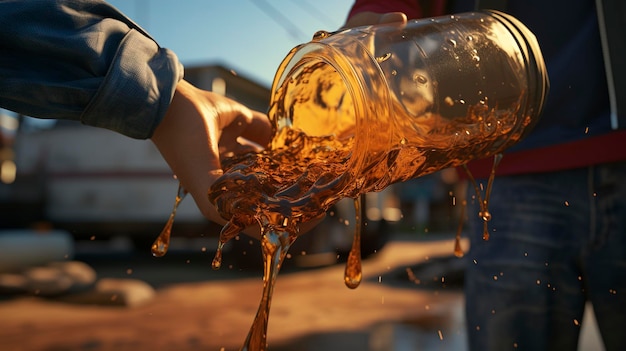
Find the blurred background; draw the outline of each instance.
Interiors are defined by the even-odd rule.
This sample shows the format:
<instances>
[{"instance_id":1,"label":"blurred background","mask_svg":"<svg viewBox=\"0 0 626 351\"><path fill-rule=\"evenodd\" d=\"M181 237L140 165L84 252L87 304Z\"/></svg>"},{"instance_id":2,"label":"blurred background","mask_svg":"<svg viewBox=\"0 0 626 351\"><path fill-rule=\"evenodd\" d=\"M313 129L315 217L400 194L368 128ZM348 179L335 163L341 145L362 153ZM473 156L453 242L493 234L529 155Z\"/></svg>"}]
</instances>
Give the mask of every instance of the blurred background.
<instances>
[{"instance_id":1,"label":"blurred background","mask_svg":"<svg viewBox=\"0 0 626 351\"><path fill-rule=\"evenodd\" d=\"M169 254L162 258L152 258L149 248L167 220L176 196L177 182L151 142L126 138L115 133L66 121L38 120L0 109L0 327L0 349L43 350L159 350L236 349L243 340L255 312L260 291L261 252L257 242L241 236L227 245L222 270L215 272L210 269L220 227L203 219L190 198L183 202L177 213ZM354 294L343 287L341 268L353 241L355 211L351 200L344 200L332 208L322 224L296 241L281 272L271 324L278 326L269 336L275 350L466 350L461 293L465 260L453 257L453 239L461 216L458 195L465 191L454 170L446 170L364 196L362 253L365 267L364 283ZM277 67L290 49L309 40L317 30L336 30L344 23L352 0L237 0L231 1L111 0L112 4L150 33L160 45L173 50L185 66L185 78L198 87L223 94L261 111L267 111L271 84ZM122 305L128 309L110 309Z\"/></svg>"},{"instance_id":2,"label":"blurred background","mask_svg":"<svg viewBox=\"0 0 626 351\"><path fill-rule=\"evenodd\" d=\"M174 203L178 183L152 143L127 138L106 130L88 127L75 122L34 119L0 109L0 228L9 229L63 230L79 241L101 241L120 238L139 250L148 248L165 223ZM198 87L228 96L260 111L266 111L269 104L271 83L277 67L290 49L309 40L315 32L322 29L332 31L342 26L352 4L351 0L308 0L285 2L262 0L218 1L112 0L112 4L149 32L161 45L175 51L185 66L185 78ZM370 222L364 230L363 250L365 257L381 248L391 236L393 226L425 233L456 228L453 192L457 175L452 170L406 183L366 197L363 216ZM331 210L327 220L311 235L298 239L298 250L334 261L334 252L345 253L351 246L355 215L352 201L347 199ZM220 228L204 219L190 199L183 202L177 213L173 235L181 237L208 237L214 240Z\"/></svg>"},{"instance_id":3,"label":"blurred background","mask_svg":"<svg viewBox=\"0 0 626 351\"><path fill-rule=\"evenodd\" d=\"M316 31L323 30L334 31L342 26L352 5L353 0L309 0L291 1L257 0L215 1L191 0L173 2L166 0L114 0L109 2L135 21L150 33L162 46L173 50L186 67L219 63L260 84L269 87L279 64L290 49L301 43L308 42Z\"/></svg>"}]
</instances>

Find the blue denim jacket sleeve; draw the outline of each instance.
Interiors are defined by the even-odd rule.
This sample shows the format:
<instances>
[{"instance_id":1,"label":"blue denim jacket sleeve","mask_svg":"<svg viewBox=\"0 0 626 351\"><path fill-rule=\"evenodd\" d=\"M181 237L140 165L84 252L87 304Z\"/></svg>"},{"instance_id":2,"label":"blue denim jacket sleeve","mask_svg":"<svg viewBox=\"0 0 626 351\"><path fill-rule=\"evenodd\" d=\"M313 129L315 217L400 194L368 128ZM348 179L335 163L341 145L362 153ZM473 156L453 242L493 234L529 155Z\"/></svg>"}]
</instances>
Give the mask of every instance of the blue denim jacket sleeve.
<instances>
[{"instance_id":1,"label":"blue denim jacket sleeve","mask_svg":"<svg viewBox=\"0 0 626 351\"><path fill-rule=\"evenodd\" d=\"M110 129L131 137L141 139L149 138L169 107L177 83L183 76L183 68L173 52L160 46L144 31L112 6L100 0L2 0L0 4L0 107L33 117L78 120L88 125Z\"/></svg>"}]
</instances>

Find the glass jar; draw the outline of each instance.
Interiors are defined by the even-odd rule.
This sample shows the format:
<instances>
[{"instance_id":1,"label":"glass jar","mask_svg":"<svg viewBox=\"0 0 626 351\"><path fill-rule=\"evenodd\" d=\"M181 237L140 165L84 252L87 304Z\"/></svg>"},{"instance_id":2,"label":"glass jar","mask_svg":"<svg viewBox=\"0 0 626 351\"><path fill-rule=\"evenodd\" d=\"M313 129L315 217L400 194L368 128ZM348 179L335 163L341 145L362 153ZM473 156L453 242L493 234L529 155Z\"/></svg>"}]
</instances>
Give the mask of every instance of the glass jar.
<instances>
[{"instance_id":1,"label":"glass jar","mask_svg":"<svg viewBox=\"0 0 626 351\"><path fill-rule=\"evenodd\" d=\"M330 136L339 141L351 139L349 156L346 160L352 191L342 193L347 197L383 189L392 183L417 177L448 167L464 164L471 160L500 153L523 138L538 121L548 90L548 77L539 46L534 35L518 20L504 13L493 11L483 11L410 21L406 24L390 24L367 26L333 32L317 32L311 42L300 45L291 50L279 67L273 83L269 114L277 133L286 127L300 130L309 136ZM277 149L282 147L280 138L276 138L271 147Z\"/></svg>"}]
</instances>

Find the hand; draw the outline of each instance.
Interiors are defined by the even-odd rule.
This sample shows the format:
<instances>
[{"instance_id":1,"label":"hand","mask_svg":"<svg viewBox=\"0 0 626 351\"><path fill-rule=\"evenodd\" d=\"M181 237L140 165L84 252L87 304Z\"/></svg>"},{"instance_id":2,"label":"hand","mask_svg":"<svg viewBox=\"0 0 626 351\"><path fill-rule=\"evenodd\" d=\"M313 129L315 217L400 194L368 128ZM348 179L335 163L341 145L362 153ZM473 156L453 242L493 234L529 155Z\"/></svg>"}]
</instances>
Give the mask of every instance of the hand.
<instances>
[{"instance_id":1,"label":"hand","mask_svg":"<svg viewBox=\"0 0 626 351\"><path fill-rule=\"evenodd\" d=\"M404 13L400 12L393 12L381 14L382 13L368 12L360 12L348 19L342 28L351 28L361 26L379 24L394 23L398 23L403 25L407 23L407 17Z\"/></svg>"},{"instance_id":2,"label":"hand","mask_svg":"<svg viewBox=\"0 0 626 351\"><path fill-rule=\"evenodd\" d=\"M251 151L258 151L269 142L272 136L271 123L265 114L252 110L224 96L199 89L183 80L178 84L169 109L154 133L151 139L183 186L193 197L197 206L205 217L217 223L226 223L208 199L208 190L214 182L222 173L220 161L220 155L231 153L236 154ZM250 230L253 237L258 231L258 227Z\"/></svg>"}]
</instances>

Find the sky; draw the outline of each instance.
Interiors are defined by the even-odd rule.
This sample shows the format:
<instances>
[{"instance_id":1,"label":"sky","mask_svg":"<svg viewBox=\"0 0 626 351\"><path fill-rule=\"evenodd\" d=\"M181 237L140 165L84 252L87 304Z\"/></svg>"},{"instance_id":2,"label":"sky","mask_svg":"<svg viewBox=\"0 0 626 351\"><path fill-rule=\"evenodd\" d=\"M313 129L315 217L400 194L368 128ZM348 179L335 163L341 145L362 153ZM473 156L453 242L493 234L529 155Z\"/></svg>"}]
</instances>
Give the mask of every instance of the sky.
<instances>
[{"instance_id":1,"label":"sky","mask_svg":"<svg viewBox=\"0 0 626 351\"><path fill-rule=\"evenodd\" d=\"M269 87L280 63L291 49L299 44L308 42L317 30L337 30L343 23L354 0L157 0L107 0L114 6L146 30L161 46L173 50L185 66L196 66L210 64L221 64L242 76Z\"/></svg>"},{"instance_id":2,"label":"sky","mask_svg":"<svg viewBox=\"0 0 626 351\"><path fill-rule=\"evenodd\" d=\"M352 5L354 0L106 0L146 30L161 46L173 50L186 67L214 64L221 64L239 75L252 80L269 88L279 65L291 49L300 44L308 42L318 30L333 31L342 26ZM0 130L6 131L8 118L0 118ZM14 116L14 113L0 109L0 116ZM43 125L50 121L38 120Z\"/></svg>"}]
</instances>

